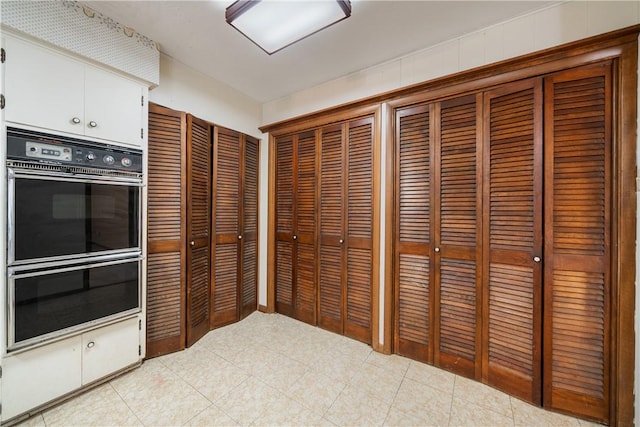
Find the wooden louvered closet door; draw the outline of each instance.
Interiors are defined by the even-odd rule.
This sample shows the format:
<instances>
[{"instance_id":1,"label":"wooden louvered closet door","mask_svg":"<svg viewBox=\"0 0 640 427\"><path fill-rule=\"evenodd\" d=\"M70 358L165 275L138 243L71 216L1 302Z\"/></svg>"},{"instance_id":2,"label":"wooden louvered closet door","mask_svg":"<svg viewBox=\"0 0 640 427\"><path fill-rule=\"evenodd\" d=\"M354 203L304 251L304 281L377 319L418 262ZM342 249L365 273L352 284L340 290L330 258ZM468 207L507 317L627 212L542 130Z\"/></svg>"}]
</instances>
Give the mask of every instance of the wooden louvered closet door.
<instances>
[{"instance_id":1,"label":"wooden louvered closet door","mask_svg":"<svg viewBox=\"0 0 640 427\"><path fill-rule=\"evenodd\" d=\"M181 350L185 347L185 294L186 272L184 268L186 257L186 224L183 220L186 210L186 158L183 154L186 150L186 114L150 103L149 108L148 163L148 202L147 317L146 358L153 357Z\"/></svg>"},{"instance_id":2,"label":"wooden louvered closet door","mask_svg":"<svg viewBox=\"0 0 640 427\"><path fill-rule=\"evenodd\" d=\"M545 283L544 366L544 406L565 411L609 423L610 367L610 348L611 230L611 164L612 102L611 63L604 64L558 73L545 79L545 253L544 276Z\"/></svg>"},{"instance_id":3,"label":"wooden louvered closet door","mask_svg":"<svg viewBox=\"0 0 640 427\"><path fill-rule=\"evenodd\" d=\"M316 163L315 131L310 131L291 136L280 137L276 139L277 153L276 202L276 312L316 325Z\"/></svg>"},{"instance_id":4,"label":"wooden louvered closet door","mask_svg":"<svg viewBox=\"0 0 640 427\"><path fill-rule=\"evenodd\" d=\"M240 247L239 236L240 201L241 187L240 177L241 163L240 133L218 126L214 126L214 159L213 204L215 233L212 264L213 270L213 277L211 297L211 328L238 321L238 276Z\"/></svg>"},{"instance_id":5,"label":"wooden louvered closet door","mask_svg":"<svg viewBox=\"0 0 640 427\"><path fill-rule=\"evenodd\" d=\"M344 241L345 237L344 210L345 188L344 183L345 157L344 146L345 134L344 136L345 125L339 124L321 129L320 213L319 266L318 295L319 299L318 310L318 325L323 328L337 333L344 334L344 311L343 286L345 282Z\"/></svg>"},{"instance_id":6,"label":"wooden louvered closet door","mask_svg":"<svg viewBox=\"0 0 640 427\"><path fill-rule=\"evenodd\" d=\"M210 124L187 114L187 159L188 163L187 212L187 228L189 244L187 250L187 346L191 345L209 331L210 271L210 168L211 151L210 130Z\"/></svg>"},{"instance_id":7,"label":"wooden louvered closet door","mask_svg":"<svg viewBox=\"0 0 640 427\"><path fill-rule=\"evenodd\" d=\"M482 369L483 381L522 399L539 404L541 397L541 289L542 270L540 260L542 253L542 85L540 78L506 85L485 93L484 101L483 252L483 352Z\"/></svg>"},{"instance_id":8,"label":"wooden louvered closet door","mask_svg":"<svg viewBox=\"0 0 640 427\"><path fill-rule=\"evenodd\" d=\"M482 205L481 178L482 144L482 96L477 94L440 102L434 106L435 132L433 175L434 179L433 211L434 249L434 293L435 297L434 324L434 364L470 378L481 378L480 350L481 314L479 309L481 301L481 231Z\"/></svg>"},{"instance_id":9,"label":"wooden louvered closet door","mask_svg":"<svg viewBox=\"0 0 640 427\"><path fill-rule=\"evenodd\" d=\"M348 122L347 137L346 216L346 269L345 310L344 331L345 335L371 344L371 322L373 262L373 131L374 118L370 117Z\"/></svg>"},{"instance_id":10,"label":"wooden louvered closet door","mask_svg":"<svg viewBox=\"0 0 640 427\"><path fill-rule=\"evenodd\" d=\"M240 270L241 276L239 314L240 320L257 310L257 286L258 252L257 244L258 236L258 205L259 145L258 140L252 137L243 135L244 142L243 146L244 150L242 173L243 180L242 191L242 233L241 266Z\"/></svg>"},{"instance_id":11,"label":"wooden louvered closet door","mask_svg":"<svg viewBox=\"0 0 640 427\"><path fill-rule=\"evenodd\" d=\"M394 290L395 294L394 345L396 353L420 361L432 363L433 357L432 346L433 326L431 319L433 305L431 287L432 280L431 255L431 157L432 150L431 123L431 107L427 105L402 110L396 113L395 156L396 180L394 184L396 197L395 206L395 229Z\"/></svg>"}]
</instances>

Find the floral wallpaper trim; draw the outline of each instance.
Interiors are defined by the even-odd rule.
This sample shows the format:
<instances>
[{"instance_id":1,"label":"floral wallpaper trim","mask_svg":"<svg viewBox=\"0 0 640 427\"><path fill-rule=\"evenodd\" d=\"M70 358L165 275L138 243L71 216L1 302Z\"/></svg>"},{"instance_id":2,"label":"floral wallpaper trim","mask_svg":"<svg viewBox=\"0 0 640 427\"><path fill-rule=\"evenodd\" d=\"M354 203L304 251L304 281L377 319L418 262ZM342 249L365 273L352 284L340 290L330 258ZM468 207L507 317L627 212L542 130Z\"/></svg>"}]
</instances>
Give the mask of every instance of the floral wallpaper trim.
<instances>
[{"instance_id":1,"label":"floral wallpaper trim","mask_svg":"<svg viewBox=\"0 0 640 427\"><path fill-rule=\"evenodd\" d=\"M62 0L61 2L63 6L89 19L94 19L99 23L103 25L110 30L114 32L123 34L123 36L136 40L140 44L148 48L159 51L159 47L156 42L141 34L135 31L135 29L122 25L111 18L82 4L74 0Z\"/></svg>"}]
</instances>

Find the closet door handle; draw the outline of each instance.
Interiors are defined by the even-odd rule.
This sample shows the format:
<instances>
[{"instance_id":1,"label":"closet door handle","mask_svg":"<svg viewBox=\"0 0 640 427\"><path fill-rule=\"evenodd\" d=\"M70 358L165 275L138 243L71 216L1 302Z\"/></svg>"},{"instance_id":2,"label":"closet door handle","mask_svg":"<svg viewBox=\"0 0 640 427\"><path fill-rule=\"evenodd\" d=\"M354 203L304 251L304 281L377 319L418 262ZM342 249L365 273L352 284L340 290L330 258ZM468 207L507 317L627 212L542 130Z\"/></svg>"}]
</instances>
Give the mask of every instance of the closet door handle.
<instances>
[{"instance_id":1,"label":"closet door handle","mask_svg":"<svg viewBox=\"0 0 640 427\"><path fill-rule=\"evenodd\" d=\"M440 248L439 247L435 247L434 251L437 253L441 252L440 251Z\"/></svg>"},{"instance_id":2,"label":"closet door handle","mask_svg":"<svg viewBox=\"0 0 640 427\"><path fill-rule=\"evenodd\" d=\"M297 240L297 236L295 235L293 235L292 239L295 240Z\"/></svg>"},{"instance_id":3,"label":"closet door handle","mask_svg":"<svg viewBox=\"0 0 640 427\"><path fill-rule=\"evenodd\" d=\"M340 239L339 242L341 244L345 243L344 242L344 239Z\"/></svg>"},{"instance_id":4,"label":"closet door handle","mask_svg":"<svg viewBox=\"0 0 640 427\"><path fill-rule=\"evenodd\" d=\"M241 240L242 239L242 235L238 235L238 240Z\"/></svg>"},{"instance_id":5,"label":"closet door handle","mask_svg":"<svg viewBox=\"0 0 640 427\"><path fill-rule=\"evenodd\" d=\"M533 259L534 262L539 263L541 262L541 258L537 256L534 256Z\"/></svg>"},{"instance_id":6,"label":"closet door handle","mask_svg":"<svg viewBox=\"0 0 640 427\"><path fill-rule=\"evenodd\" d=\"M193 240L189 242L190 246L194 247L193 246L195 245L195 241Z\"/></svg>"}]
</instances>

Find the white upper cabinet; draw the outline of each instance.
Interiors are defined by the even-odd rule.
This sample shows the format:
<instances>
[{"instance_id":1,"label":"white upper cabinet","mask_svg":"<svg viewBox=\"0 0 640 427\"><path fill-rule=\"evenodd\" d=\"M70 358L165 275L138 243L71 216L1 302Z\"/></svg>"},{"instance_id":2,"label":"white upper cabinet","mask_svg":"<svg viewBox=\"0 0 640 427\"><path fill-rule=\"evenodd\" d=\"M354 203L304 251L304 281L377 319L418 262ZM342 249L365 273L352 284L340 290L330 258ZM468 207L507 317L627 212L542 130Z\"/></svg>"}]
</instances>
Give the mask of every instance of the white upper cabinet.
<instances>
[{"instance_id":1,"label":"white upper cabinet","mask_svg":"<svg viewBox=\"0 0 640 427\"><path fill-rule=\"evenodd\" d=\"M142 97L146 89L143 85L110 72L81 62L49 49L14 37L6 37L5 44L7 59L5 65L5 95L6 99L5 120L9 122L79 135L84 135L109 141L138 145L142 144L143 112Z\"/></svg>"}]
</instances>

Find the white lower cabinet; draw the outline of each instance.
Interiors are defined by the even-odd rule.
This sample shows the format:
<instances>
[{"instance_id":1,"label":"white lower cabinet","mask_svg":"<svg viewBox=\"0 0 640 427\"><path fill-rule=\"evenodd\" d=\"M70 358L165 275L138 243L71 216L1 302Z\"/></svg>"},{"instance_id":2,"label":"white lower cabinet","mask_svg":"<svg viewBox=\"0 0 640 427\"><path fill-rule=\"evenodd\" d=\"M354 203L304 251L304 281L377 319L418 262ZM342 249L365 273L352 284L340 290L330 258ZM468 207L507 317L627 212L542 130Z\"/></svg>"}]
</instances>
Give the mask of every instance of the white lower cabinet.
<instances>
[{"instance_id":1,"label":"white lower cabinet","mask_svg":"<svg viewBox=\"0 0 640 427\"><path fill-rule=\"evenodd\" d=\"M136 363L140 360L139 351L140 340L139 317L135 317L30 350L6 356L2 361L2 407L1 420L6 421L76 390L95 381Z\"/></svg>"}]
</instances>

